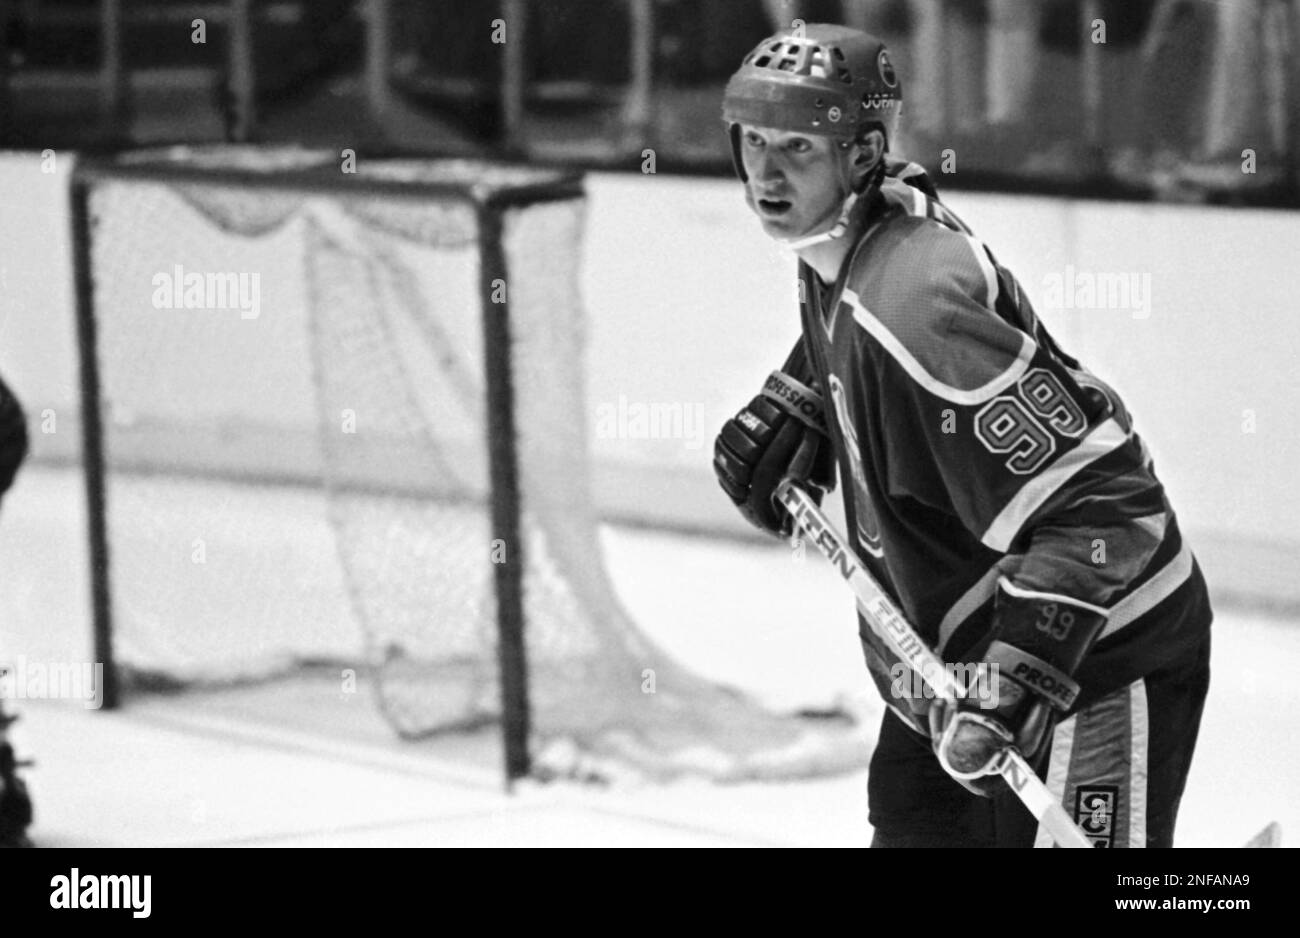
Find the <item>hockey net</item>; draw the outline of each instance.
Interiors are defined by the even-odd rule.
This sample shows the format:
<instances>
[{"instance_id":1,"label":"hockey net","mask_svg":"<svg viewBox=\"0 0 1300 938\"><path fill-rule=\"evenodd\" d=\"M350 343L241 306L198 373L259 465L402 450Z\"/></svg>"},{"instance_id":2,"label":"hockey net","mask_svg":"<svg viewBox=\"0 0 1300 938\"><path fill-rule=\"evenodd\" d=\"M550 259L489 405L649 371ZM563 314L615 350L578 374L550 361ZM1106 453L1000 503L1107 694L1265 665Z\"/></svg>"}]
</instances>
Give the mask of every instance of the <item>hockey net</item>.
<instances>
[{"instance_id":1,"label":"hockey net","mask_svg":"<svg viewBox=\"0 0 1300 938\"><path fill-rule=\"evenodd\" d=\"M500 712L495 564L521 562L531 745L543 771L735 779L823 774L861 765L867 747L846 722L777 716L679 666L642 632L619 603L602 561L588 475L583 362L585 332L577 285L585 205L579 183L549 173L460 162L370 161L356 180L345 177L329 154L216 147L121 159L86 176L86 256L99 376L108 561L105 577L116 658L125 687L229 685L318 668L372 682L383 714L401 736L414 737L491 724ZM494 530L486 358L483 316L508 315L518 502L516 543ZM509 282L484 282L482 257L493 250L504 260Z\"/></svg>"}]
</instances>

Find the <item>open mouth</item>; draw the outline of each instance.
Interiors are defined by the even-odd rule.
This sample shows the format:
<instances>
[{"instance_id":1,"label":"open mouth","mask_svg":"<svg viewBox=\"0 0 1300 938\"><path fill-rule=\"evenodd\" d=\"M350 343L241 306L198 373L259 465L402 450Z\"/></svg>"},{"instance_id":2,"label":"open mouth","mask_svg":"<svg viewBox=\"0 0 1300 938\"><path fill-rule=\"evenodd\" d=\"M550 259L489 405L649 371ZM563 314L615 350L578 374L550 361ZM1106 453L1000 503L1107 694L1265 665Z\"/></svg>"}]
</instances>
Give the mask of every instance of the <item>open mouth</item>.
<instances>
[{"instance_id":1,"label":"open mouth","mask_svg":"<svg viewBox=\"0 0 1300 938\"><path fill-rule=\"evenodd\" d=\"M788 212L792 208L792 204L789 200L760 198L757 203L763 213L770 216L779 216Z\"/></svg>"}]
</instances>

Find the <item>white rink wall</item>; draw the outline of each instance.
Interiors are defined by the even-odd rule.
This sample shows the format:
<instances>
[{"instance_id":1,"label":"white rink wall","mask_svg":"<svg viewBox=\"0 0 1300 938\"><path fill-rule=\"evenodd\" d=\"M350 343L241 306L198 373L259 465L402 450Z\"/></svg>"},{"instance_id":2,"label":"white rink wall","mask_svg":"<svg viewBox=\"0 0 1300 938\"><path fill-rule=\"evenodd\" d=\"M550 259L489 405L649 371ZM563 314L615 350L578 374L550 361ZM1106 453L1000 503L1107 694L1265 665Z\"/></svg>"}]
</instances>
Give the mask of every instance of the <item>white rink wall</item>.
<instances>
[{"instance_id":1,"label":"white rink wall","mask_svg":"<svg viewBox=\"0 0 1300 938\"><path fill-rule=\"evenodd\" d=\"M945 199L1014 273L1061 344L1121 392L1155 458L1156 466L1219 598L1295 605L1300 597L1300 499L1295 488L1300 446L1300 212L1107 202L950 191ZM707 513L711 523L742 531L713 487L709 465L713 428L756 392L767 372L780 365L799 329L793 296L794 262L764 237L744 205L738 183L594 174L584 290L592 321L591 399L594 406L619 399L701 404L707 415L707 440L698 450L681 441L593 440L603 480L613 486L620 462L661 467L651 478L686 478L711 506L694 508L678 521L689 522ZM1139 291L1124 309L1048 308L1068 305L1061 284L1087 274L1137 274Z\"/></svg>"},{"instance_id":2,"label":"white rink wall","mask_svg":"<svg viewBox=\"0 0 1300 938\"><path fill-rule=\"evenodd\" d=\"M1016 274L1062 345L1122 392L1218 595L1258 602L1300 602L1300 498L1294 492L1294 467L1300 464L1300 316L1300 213L1118 203L951 192L946 199ZM589 435L601 508L608 517L733 535L747 532L717 491L709 466L715 427L754 393L769 370L779 366L798 332L792 259L765 238L748 214L737 183L662 176L592 174L582 292L590 317L588 413L576 415ZM66 190L72 159L61 153L56 174L41 174L39 154L0 154L0 368L38 421L42 411L75 412L76 362ZM1124 309L1049 309L1049 286L1076 274L1136 274L1151 302ZM71 441L42 439L37 427L36 454L67 452Z\"/></svg>"}]
</instances>

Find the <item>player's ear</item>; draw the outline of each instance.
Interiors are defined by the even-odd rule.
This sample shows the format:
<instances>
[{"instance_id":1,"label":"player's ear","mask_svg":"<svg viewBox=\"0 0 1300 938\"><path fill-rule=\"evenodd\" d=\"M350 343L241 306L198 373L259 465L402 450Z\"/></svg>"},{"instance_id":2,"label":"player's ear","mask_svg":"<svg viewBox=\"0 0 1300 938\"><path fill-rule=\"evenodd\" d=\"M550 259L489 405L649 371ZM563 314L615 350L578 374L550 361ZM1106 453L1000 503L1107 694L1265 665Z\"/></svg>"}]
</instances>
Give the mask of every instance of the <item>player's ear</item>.
<instances>
[{"instance_id":1,"label":"player's ear","mask_svg":"<svg viewBox=\"0 0 1300 938\"><path fill-rule=\"evenodd\" d=\"M883 133L878 129L873 129L868 131L854 143L854 155L852 165L855 183L859 182L869 176L883 157L885 150L885 139Z\"/></svg>"}]
</instances>

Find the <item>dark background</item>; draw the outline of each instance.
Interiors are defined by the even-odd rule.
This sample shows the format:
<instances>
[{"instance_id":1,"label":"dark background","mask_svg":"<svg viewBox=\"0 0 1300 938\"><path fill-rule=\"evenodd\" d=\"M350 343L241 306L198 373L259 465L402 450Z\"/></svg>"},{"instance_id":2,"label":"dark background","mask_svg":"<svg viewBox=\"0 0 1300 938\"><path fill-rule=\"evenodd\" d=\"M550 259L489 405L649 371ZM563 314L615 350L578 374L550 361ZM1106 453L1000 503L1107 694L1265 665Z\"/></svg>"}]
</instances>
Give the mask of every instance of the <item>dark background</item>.
<instances>
[{"instance_id":1,"label":"dark background","mask_svg":"<svg viewBox=\"0 0 1300 938\"><path fill-rule=\"evenodd\" d=\"M0 0L0 145L19 148L74 147L86 149L214 140L297 142L367 151L483 156L642 172L646 148L654 150L657 172L726 173L730 169L719 117L722 88L746 52L780 23L822 20L868 28L886 38L904 83L903 153L937 171L946 149L957 153L961 187L1300 206L1300 0L564 0L218 0ZM246 54L236 48L234 23L246 21ZM1092 21L1105 22L1106 43L1092 43ZM192 41L194 19L205 21L206 43ZM1255 153L1256 172L1242 172L1242 150ZM492 42L496 20L505 22L507 43Z\"/></svg>"}]
</instances>

